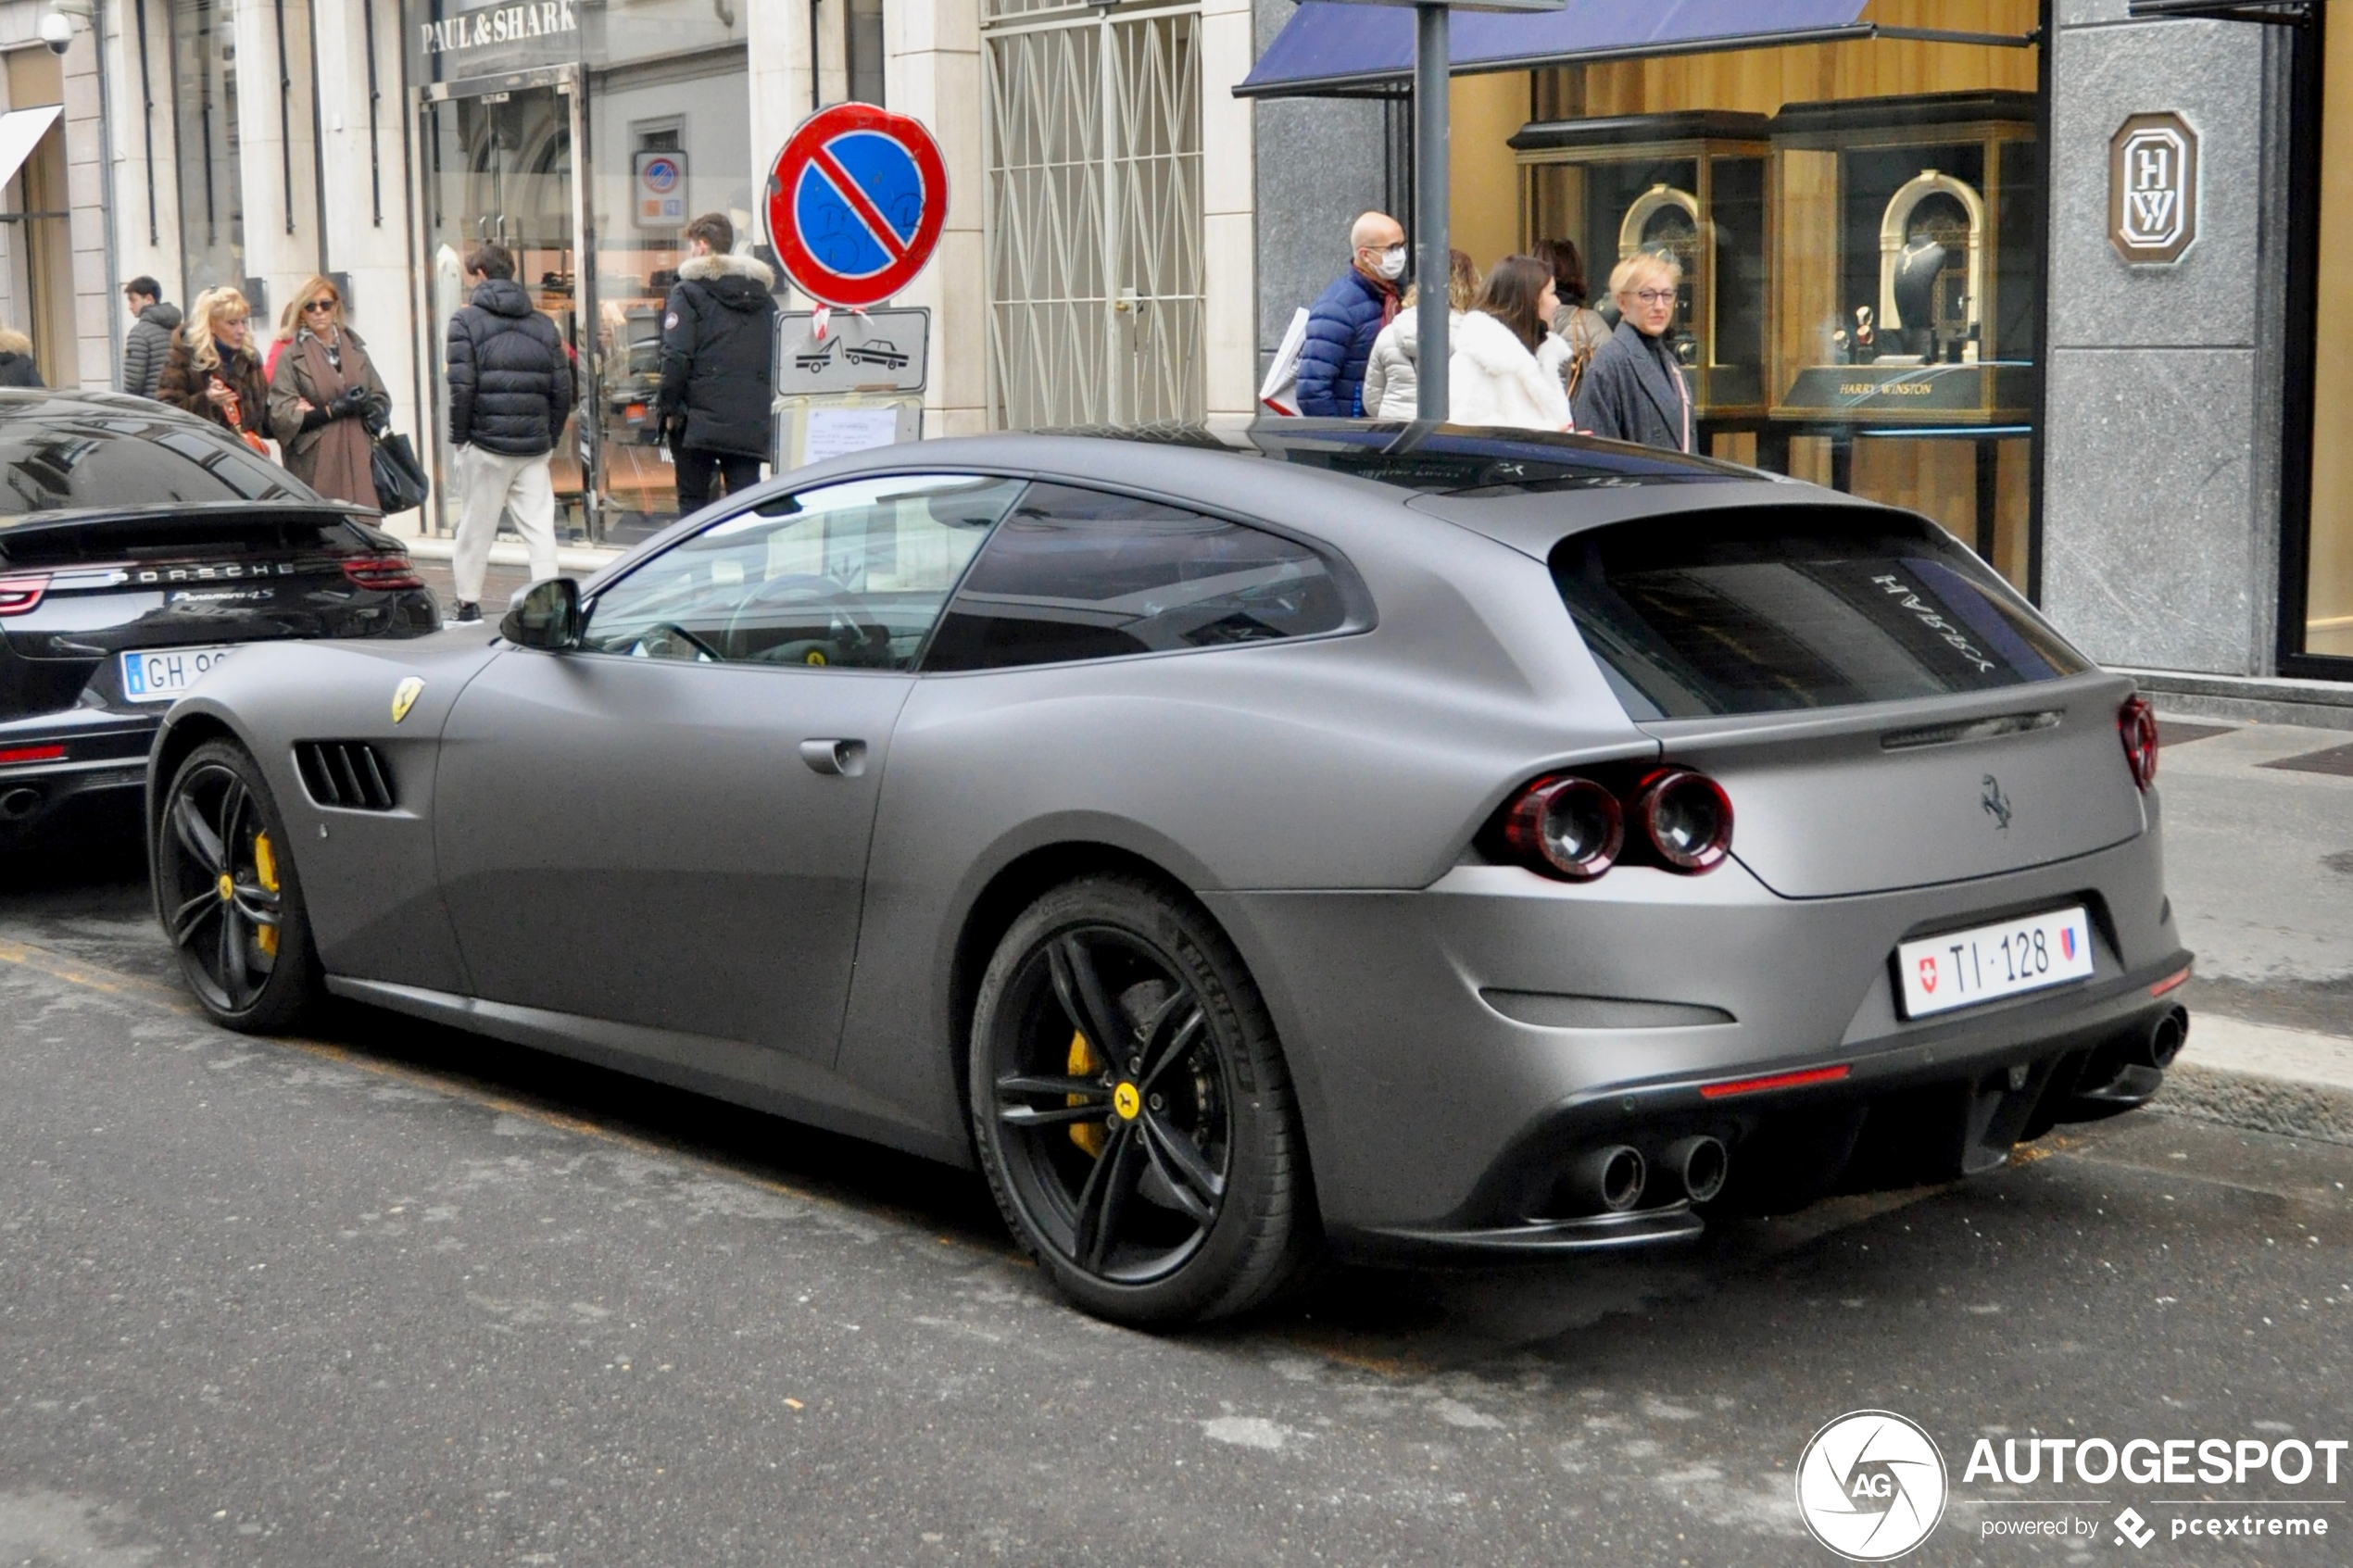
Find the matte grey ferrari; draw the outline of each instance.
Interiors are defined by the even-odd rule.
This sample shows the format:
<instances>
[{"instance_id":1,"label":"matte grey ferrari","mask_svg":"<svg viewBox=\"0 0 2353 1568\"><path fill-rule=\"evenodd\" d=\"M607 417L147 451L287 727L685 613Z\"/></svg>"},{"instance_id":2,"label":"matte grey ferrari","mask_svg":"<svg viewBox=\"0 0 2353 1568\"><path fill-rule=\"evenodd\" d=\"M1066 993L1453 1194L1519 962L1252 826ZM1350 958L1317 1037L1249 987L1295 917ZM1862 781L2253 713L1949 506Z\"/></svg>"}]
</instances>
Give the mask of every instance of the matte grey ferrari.
<instances>
[{"instance_id":1,"label":"matte grey ferrari","mask_svg":"<svg viewBox=\"0 0 2353 1568\"><path fill-rule=\"evenodd\" d=\"M329 994L599 1063L985 1172L1014 1236L1082 1308L1133 1323L1196 1322L1267 1301L1319 1258L1494 1258L1677 1243L1718 1214L1786 1211L1822 1196L1983 1173L2051 1127L2145 1103L2184 1037L2187 970L2161 879L2154 719L2128 681L2095 668L1959 543L1922 517L1728 465L1586 440L1442 427L1279 420L1250 430L1000 436L891 446L796 471L682 521L590 581L534 583L503 621L409 641L252 646L174 704L149 768L156 908L204 1007L231 1028L277 1032Z\"/></svg>"}]
</instances>

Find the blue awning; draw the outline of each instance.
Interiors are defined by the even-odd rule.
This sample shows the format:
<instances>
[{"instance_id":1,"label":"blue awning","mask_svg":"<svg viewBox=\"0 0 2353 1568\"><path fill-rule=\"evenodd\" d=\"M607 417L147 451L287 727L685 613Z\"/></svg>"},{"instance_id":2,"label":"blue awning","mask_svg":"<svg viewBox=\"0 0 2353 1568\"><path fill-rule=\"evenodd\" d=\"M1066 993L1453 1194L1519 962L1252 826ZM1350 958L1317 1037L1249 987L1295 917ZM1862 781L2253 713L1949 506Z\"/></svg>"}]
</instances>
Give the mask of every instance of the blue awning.
<instances>
[{"instance_id":1,"label":"blue awning","mask_svg":"<svg viewBox=\"0 0 2353 1568\"><path fill-rule=\"evenodd\" d=\"M1926 30L1883 28L1860 20L1869 0L1567 0L1563 9L1538 13L1454 11L1451 17L1453 72L1468 74L1600 60L1866 38L1880 35L1931 37ZM1416 20L1411 7L1305 0L1235 92L1238 96L1306 96L1397 93L1409 82L1413 69ZM1934 35L1958 42L2020 44L2026 40L1946 33Z\"/></svg>"}]
</instances>

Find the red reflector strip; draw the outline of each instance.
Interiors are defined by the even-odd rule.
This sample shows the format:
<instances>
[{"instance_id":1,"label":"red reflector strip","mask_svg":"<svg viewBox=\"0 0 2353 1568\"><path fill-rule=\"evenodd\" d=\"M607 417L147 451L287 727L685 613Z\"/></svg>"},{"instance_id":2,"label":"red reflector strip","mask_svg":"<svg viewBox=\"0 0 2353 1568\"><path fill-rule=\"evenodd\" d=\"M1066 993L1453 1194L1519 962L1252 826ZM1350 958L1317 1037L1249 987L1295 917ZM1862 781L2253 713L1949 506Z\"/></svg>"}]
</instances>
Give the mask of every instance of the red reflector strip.
<instances>
[{"instance_id":1,"label":"red reflector strip","mask_svg":"<svg viewBox=\"0 0 2353 1568\"><path fill-rule=\"evenodd\" d=\"M63 744L0 749L0 766L61 759L66 756L67 748Z\"/></svg>"},{"instance_id":2,"label":"red reflector strip","mask_svg":"<svg viewBox=\"0 0 2353 1568\"><path fill-rule=\"evenodd\" d=\"M1700 1091L1705 1099L1717 1099L1773 1090L1797 1087L1843 1080L1852 1069L1847 1063L1833 1066L1703 1085Z\"/></svg>"},{"instance_id":3,"label":"red reflector strip","mask_svg":"<svg viewBox=\"0 0 2353 1568\"><path fill-rule=\"evenodd\" d=\"M2152 997L2162 997L2182 985L2190 978L2192 971L2187 967L2150 985L2149 991Z\"/></svg>"}]
</instances>

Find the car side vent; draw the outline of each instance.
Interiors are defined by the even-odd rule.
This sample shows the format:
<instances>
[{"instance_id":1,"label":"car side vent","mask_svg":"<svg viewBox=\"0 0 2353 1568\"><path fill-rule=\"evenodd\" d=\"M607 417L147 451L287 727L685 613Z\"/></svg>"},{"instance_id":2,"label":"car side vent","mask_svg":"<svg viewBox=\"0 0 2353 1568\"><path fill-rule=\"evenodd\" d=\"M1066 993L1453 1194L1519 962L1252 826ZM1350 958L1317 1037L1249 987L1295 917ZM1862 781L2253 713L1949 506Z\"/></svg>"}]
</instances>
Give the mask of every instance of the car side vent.
<instances>
[{"instance_id":1,"label":"car side vent","mask_svg":"<svg viewBox=\"0 0 2353 1568\"><path fill-rule=\"evenodd\" d=\"M310 741L296 743L295 757L305 788L315 803L323 807L387 812L395 808L396 798L390 770L374 746L361 742Z\"/></svg>"}]
</instances>

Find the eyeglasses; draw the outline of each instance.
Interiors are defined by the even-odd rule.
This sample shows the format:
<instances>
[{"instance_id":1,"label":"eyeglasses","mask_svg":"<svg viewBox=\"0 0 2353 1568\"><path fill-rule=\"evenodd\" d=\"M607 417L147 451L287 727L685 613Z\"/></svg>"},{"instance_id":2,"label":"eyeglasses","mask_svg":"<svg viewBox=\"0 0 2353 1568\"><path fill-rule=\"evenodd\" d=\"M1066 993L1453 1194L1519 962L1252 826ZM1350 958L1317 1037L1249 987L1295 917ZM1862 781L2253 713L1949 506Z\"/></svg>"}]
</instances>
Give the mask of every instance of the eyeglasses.
<instances>
[{"instance_id":1,"label":"eyeglasses","mask_svg":"<svg viewBox=\"0 0 2353 1568\"><path fill-rule=\"evenodd\" d=\"M1677 298L1678 290L1670 289L1648 289L1634 292L1633 297L1641 303L1653 306L1672 302Z\"/></svg>"},{"instance_id":2,"label":"eyeglasses","mask_svg":"<svg viewBox=\"0 0 2353 1568\"><path fill-rule=\"evenodd\" d=\"M337 301L332 298L320 298L306 303L304 308L307 313L321 313L332 312L336 307Z\"/></svg>"}]
</instances>

